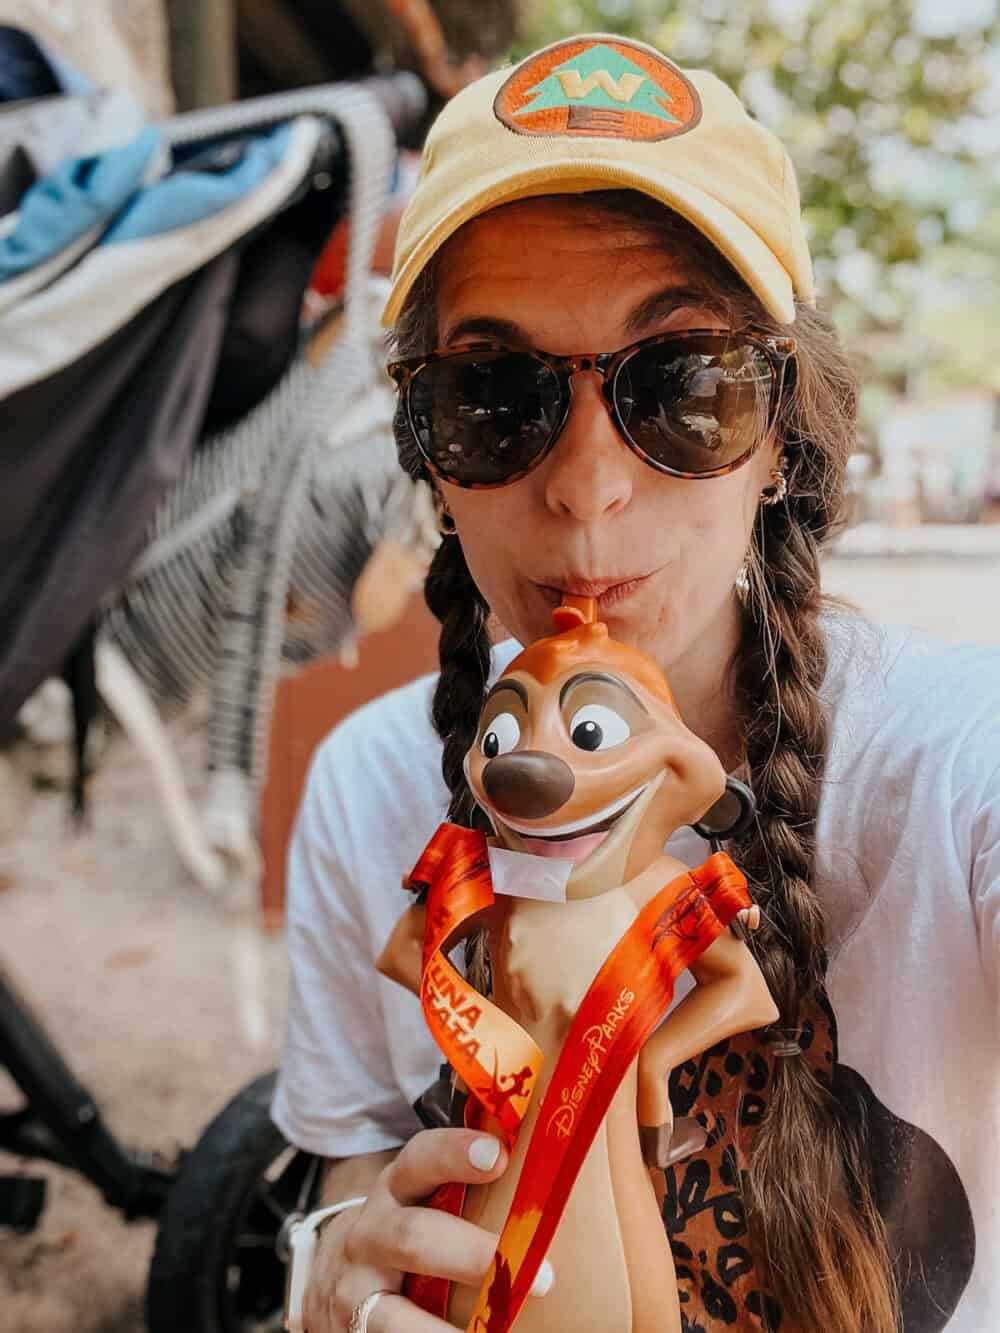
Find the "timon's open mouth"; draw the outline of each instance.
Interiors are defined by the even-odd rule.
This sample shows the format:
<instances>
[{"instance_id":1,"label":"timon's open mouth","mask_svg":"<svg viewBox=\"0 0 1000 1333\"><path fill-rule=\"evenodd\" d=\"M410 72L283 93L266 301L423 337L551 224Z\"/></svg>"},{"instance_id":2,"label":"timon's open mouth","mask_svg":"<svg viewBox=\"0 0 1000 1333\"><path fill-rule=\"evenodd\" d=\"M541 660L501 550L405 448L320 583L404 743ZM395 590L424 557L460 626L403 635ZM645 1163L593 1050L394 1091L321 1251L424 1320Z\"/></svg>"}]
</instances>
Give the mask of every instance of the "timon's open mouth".
<instances>
[{"instance_id":1,"label":"timon's open mouth","mask_svg":"<svg viewBox=\"0 0 1000 1333\"><path fill-rule=\"evenodd\" d=\"M504 817L502 823L518 835L519 850L536 855L572 859L577 865L600 845L647 788L648 782L627 793L599 811L575 821L542 830L537 827ZM495 823L499 816L492 814Z\"/></svg>"}]
</instances>

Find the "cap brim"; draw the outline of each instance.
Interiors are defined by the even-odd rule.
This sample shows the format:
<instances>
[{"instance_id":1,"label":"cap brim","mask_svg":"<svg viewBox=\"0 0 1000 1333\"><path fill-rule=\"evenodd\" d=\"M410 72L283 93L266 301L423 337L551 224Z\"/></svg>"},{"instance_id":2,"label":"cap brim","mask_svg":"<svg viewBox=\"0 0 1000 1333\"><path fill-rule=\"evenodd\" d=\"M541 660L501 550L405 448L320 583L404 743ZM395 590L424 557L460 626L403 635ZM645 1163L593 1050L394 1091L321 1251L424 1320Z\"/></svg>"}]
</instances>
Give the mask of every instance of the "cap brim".
<instances>
[{"instance_id":1,"label":"cap brim","mask_svg":"<svg viewBox=\"0 0 1000 1333\"><path fill-rule=\"evenodd\" d=\"M385 327L394 324L417 277L440 247L465 223L502 204L542 195L581 193L601 189L633 189L656 199L691 223L716 246L774 318L784 325L795 320L795 295L791 276L758 234L739 217L707 192L664 171L638 170L613 159L587 158L535 167L519 172L505 171L482 177L472 186L460 206L443 216L425 235L397 273L382 318Z\"/></svg>"}]
</instances>

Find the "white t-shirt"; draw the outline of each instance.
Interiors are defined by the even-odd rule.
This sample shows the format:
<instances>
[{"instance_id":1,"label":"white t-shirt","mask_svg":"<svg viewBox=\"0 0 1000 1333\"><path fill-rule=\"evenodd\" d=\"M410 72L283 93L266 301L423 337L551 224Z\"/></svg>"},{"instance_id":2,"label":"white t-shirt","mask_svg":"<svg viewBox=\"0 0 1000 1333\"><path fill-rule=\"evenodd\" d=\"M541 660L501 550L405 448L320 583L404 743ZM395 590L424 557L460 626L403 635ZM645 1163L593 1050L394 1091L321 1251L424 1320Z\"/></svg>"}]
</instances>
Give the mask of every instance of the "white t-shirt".
<instances>
[{"instance_id":1,"label":"white t-shirt","mask_svg":"<svg viewBox=\"0 0 1000 1333\"><path fill-rule=\"evenodd\" d=\"M830 746L817 826L816 886L826 913L830 964L827 983L839 1030L839 1063L849 1089L864 1097L878 1141L875 1188L880 1207L921 1244L928 1285L913 1277L904 1302L905 1333L989 1333L1000 1328L1000 652L994 646L945 646L911 632L840 617L824 620L831 655L823 695L831 721ZM410 898L400 884L444 815L448 797L439 771L440 747L428 715L434 679L427 676L357 711L325 740L314 761L290 850L288 920L291 978L287 1046L272 1115L292 1143L333 1158L398 1146L419 1127L410 1105L434 1079L442 1059L413 995L375 973L372 964ZM692 866L705 859L707 846L689 829L670 840L669 850ZM494 650L495 675L510 661L517 647L510 641Z\"/></svg>"}]
</instances>

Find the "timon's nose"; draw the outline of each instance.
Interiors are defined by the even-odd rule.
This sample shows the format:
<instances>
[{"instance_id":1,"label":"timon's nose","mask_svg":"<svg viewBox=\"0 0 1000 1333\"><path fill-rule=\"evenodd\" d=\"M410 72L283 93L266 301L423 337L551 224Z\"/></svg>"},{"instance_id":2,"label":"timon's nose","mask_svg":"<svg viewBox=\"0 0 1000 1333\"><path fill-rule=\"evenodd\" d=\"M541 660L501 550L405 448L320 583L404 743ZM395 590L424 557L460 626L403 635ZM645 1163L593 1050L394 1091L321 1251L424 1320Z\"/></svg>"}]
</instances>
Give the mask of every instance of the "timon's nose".
<instances>
[{"instance_id":1,"label":"timon's nose","mask_svg":"<svg viewBox=\"0 0 1000 1333\"><path fill-rule=\"evenodd\" d=\"M492 804L501 815L532 819L545 817L559 809L572 795L575 785L573 770L562 760L545 752L523 751L499 756L489 761L483 770L482 783Z\"/></svg>"}]
</instances>

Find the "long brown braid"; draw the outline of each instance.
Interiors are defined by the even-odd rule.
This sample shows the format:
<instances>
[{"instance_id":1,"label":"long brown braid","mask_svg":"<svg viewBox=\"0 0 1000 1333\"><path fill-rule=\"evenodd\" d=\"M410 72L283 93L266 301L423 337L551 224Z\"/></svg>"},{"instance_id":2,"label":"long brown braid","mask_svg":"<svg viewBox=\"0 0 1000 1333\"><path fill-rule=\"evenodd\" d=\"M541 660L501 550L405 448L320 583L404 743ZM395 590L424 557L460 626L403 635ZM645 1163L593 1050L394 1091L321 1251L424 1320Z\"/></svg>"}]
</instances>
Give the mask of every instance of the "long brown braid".
<instances>
[{"instance_id":1,"label":"long brown braid","mask_svg":"<svg viewBox=\"0 0 1000 1333\"><path fill-rule=\"evenodd\" d=\"M827 721L818 695L826 667L819 566L820 547L842 520L844 475L855 433L857 384L829 318L813 307L799 305L795 326L796 367L776 425L788 461L788 497L776 506L760 508L747 554L741 636L728 675L745 727L744 755L759 811L755 827L735 852L762 910L762 923L750 942L780 1010L776 1028L794 1038L808 1009L822 999L826 962L822 908L812 886L816 819L827 748ZM775 1059L763 1119L755 1133L745 1185L745 1201L757 1262L784 1312L782 1327L843 1333L896 1333L894 1286L883 1226L872 1200L861 1125L849 1123L828 1087L804 1059ZM485 690L488 645L486 605L472 580L457 536L443 540L427 581L427 603L441 621L441 675L433 701L434 723L444 743L443 770L451 795L450 818L468 824L473 808L461 764L473 742ZM732 268L697 230L653 201L631 191L601 191L573 201L602 218L645 226L671 256L681 254L733 328L747 323L782 334ZM432 260L417 282L393 334L399 355L417 355L436 346L436 265ZM401 463L411 475L426 475L405 420L397 414L396 431ZM469 962L481 975L487 967L480 941Z\"/></svg>"},{"instance_id":2,"label":"long brown braid","mask_svg":"<svg viewBox=\"0 0 1000 1333\"><path fill-rule=\"evenodd\" d=\"M742 633L731 671L745 726L745 757L758 807L757 826L735 853L761 907L762 923L750 942L780 1012L777 1027L794 1039L803 1025L807 1001L823 993L826 960L823 912L812 886L816 816L827 750L828 722L818 697L827 666L826 641L818 618L823 607L819 560L822 543L844 522L843 478L856 420L855 378L829 321L806 305L799 308L793 331L799 348L794 390L786 395L778 426L788 462L786 501L759 509L748 555ZM862 1126L851 1122L825 1083L806 1059L774 1060L766 1111L754 1141L747 1184L748 1213L774 1294L800 1328L891 1332L897 1328L894 1285L883 1224L871 1197Z\"/></svg>"},{"instance_id":3,"label":"long brown braid","mask_svg":"<svg viewBox=\"0 0 1000 1333\"><path fill-rule=\"evenodd\" d=\"M440 673L432 704L432 721L443 741L442 772L451 795L449 819L469 826L474 804L463 774L463 761L474 740L489 671L491 646L488 627L489 608L470 574L458 536L450 535L441 540L425 581L425 600L441 624L439 643Z\"/></svg>"},{"instance_id":4,"label":"long brown braid","mask_svg":"<svg viewBox=\"0 0 1000 1333\"><path fill-rule=\"evenodd\" d=\"M490 659L489 607L471 576L460 541L455 534L442 537L425 580L424 593L427 606L440 622L439 649L440 671L431 706L432 721L442 742L442 773L450 794L448 819L467 828L472 825L475 804L464 775L463 762L474 741L487 688ZM420 276L393 332L393 342L401 357L429 350L436 344L435 264L430 264ZM397 407L393 426L401 465L412 477L429 479L402 411ZM467 940L465 954L470 978L482 994L490 993L489 957L483 932L476 931Z\"/></svg>"}]
</instances>

